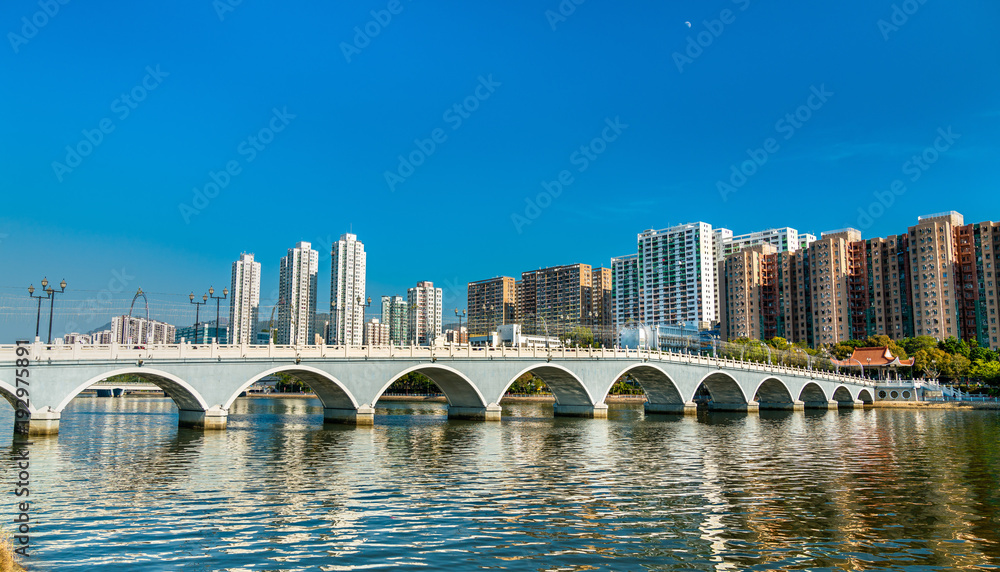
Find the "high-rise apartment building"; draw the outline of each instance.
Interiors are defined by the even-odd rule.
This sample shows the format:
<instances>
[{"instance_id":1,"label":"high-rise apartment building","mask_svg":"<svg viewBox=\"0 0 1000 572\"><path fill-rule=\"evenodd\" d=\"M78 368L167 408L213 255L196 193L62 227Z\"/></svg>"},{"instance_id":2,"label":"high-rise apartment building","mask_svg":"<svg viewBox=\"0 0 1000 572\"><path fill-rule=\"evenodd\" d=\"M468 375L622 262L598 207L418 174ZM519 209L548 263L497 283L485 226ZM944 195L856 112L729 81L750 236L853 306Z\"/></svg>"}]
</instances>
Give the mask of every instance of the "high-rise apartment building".
<instances>
[{"instance_id":1,"label":"high-rise apartment building","mask_svg":"<svg viewBox=\"0 0 1000 572\"><path fill-rule=\"evenodd\" d=\"M864 283L858 286L864 289L867 302L865 322L865 336L876 335L886 335L894 339L899 339L912 336L914 331L914 321L910 277L909 234L887 236L883 238L872 238L864 241ZM861 292L855 294L860 296Z\"/></svg>"},{"instance_id":2,"label":"high-rise apartment building","mask_svg":"<svg viewBox=\"0 0 1000 572\"><path fill-rule=\"evenodd\" d=\"M442 289L434 287L433 282L427 281L422 281L417 283L416 287L408 289L408 301L410 309L409 318L409 327L417 345L434 345L443 341L442 335Z\"/></svg>"},{"instance_id":3,"label":"high-rise apartment building","mask_svg":"<svg viewBox=\"0 0 1000 572\"><path fill-rule=\"evenodd\" d=\"M363 334L364 312L366 305L366 255L363 243L357 240L357 235L346 233L332 246L331 257L331 318L333 322L331 335L335 345L348 345L357 346L363 344Z\"/></svg>"},{"instance_id":4,"label":"high-rise apartment building","mask_svg":"<svg viewBox=\"0 0 1000 572\"><path fill-rule=\"evenodd\" d=\"M964 223L962 215L953 211L918 217L918 224L909 228L911 280L914 311L914 327L916 336L925 335L940 339L960 335L956 287L958 283L958 249L956 243L956 232Z\"/></svg>"},{"instance_id":5,"label":"high-rise apartment building","mask_svg":"<svg viewBox=\"0 0 1000 572\"><path fill-rule=\"evenodd\" d=\"M111 323L111 342L129 346L152 344L170 344L175 343L175 326L164 322L135 316L122 315L113 317ZM226 343L226 339L219 339L218 343Z\"/></svg>"},{"instance_id":6,"label":"high-rise apartment building","mask_svg":"<svg viewBox=\"0 0 1000 572\"><path fill-rule=\"evenodd\" d=\"M468 326L470 334L474 336L483 335L496 330L496 326L515 321L516 311L516 280L512 277L501 276L493 278L468 283L467 307L468 315Z\"/></svg>"},{"instance_id":7,"label":"high-rise apartment building","mask_svg":"<svg viewBox=\"0 0 1000 572\"><path fill-rule=\"evenodd\" d=\"M388 328L388 334L390 342L397 345L409 345L413 343L409 328L409 308L408 301L401 296L382 296L381 300L382 306L382 314L381 323Z\"/></svg>"},{"instance_id":8,"label":"high-rise apartment building","mask_svg":"<svg viewBox=\"0 0 1000 572\"><path fill-rule=\"evenodd\" d=\"M881 334L896 339L924 335L942 339L952 336L975 341L985 347L1000 348L995 315L1000 304L1000 290L996 286L997 249L1000 245L1000 223L988 222L965 224L961 213L949 212L920 217L907 233L861 240L860 231L849 229L824 233L803 250L765 255L750 284L758 289L753 292L737 288L744 269L735 253L726 259L723 289L727 311L753 299L760 326L757 330L739 325L736 314L725 319L723 333L731 337L749 332L763 339L779 335L793 342L803 341L814 347Z\"/></svg>"},{"instance_id":9,"label":"high-rise apartment building","mask_svg":"<svg viewBox=\"0 0 1000 572\"><path fill-rule=\"evenodd\" d=\"M390 329L389 324L381 323L378 319L374 318L364 324L364 337L363 344L369 346L381 346L390 344Z\"/></svg>"},{"instance_id":10,"label":"high-rise apartment building","mask_svg":"<svg viewBox=\"0 0 1000 572\"><path fill-rule=\"evenodd\" d=\"M588 315L587 323L592 331L595 341L607 345L613 345L615 336L614 323L613 283L613 270L609 268L594 268L591 273L592 279L591 293L592 297L592 313Z\"/></svg>"},{"instance_id":11,"label":"high-rise apartment building","mask_svg":"<svg viewBox=\"0 0 1000 572\"><path fill-rule=\"evenodd\" d=\"M612 324L616 331L629 324L638 324L642 322L640 308L640 275L638 263L638 254L630 254L625 256L612 258L611 263L612 269L612 295L613 315Z\"/></svg>"},{"instance_id":12,"label":"high-rise apartment building","mask_svg":"<svg viewBox=\"0 0 1000 572\"><path fill-rule=\"evenodd\" d=\"M608 337L613 328L611 310L613 303L611 296L612 288L612 275L610 269L599 269L595 272L589 264L573 264L522 272L522 278L517 284L517 320L521 322L523 331L528 334L553 336L566 333L577 327L589 328L597 340Z\"/></svg>"},{"instance_id":13,"label":"high-rise apartment building","mask_svg":"<svg viewBox=\"0 0 1000 572\"><path fill-rule=\"evenodd\" d=\"M721 314L724 318L721 330L728 340L741 338L760 339L768 337L765 333L765 322L773 322L777 314L771 290L776 277L773 266L777 262L776 249L769 244L765 243L739 250L725 258L722 289L725 307Z\"/></svg>"},{"instance_id":14,"label":"high-rise apartment building","mask_svg":"<svg viewBox=\"0 0 1000 572\"><path fill-rule=\"evenodd\" d=\"M640 311L643 321L649 324L673 325L680 323L710 322L717 319L715 301L717 297L716 286L717 269L713 255L714 239L711 225L703 222L696 222L658 230L646 230L638 235L638 263L640 275Z\"/></svg>"},{"instance_id":15,"label":"high-rise apartment building","mask_svg":"<svg viewBox=\"0 0 1000 572\"><path fill-rule=\"evenodd\" d=\"M1000 346L998 339L997 310L1000 305L1000 289L997 280L997 264L1000 264L1000 222L984 222L962 226L957 236L958 250L958 279L956 289L959 294L960 324L963 339L976 340L980 346L996 349Z\"/></svg>"},{"instance_id":16,"label":"high-rise apartment building","mask_svg":"<svg viewBox=\"0 0 1000 572\"><path fill-rule=\"evenodd\" d=\"M317 296L318 252L312 249L310 242L300 242L293 248L288 250L287 255L280 262L277 338L279 344L304 345L312 344L315 337L315 319Z\"/></svg>"},{"instance_id":17,"label":"high-rise apartment building","mask_svg":"<svg viewBox=\"0 0 1000 572\"><path fill-rule=\"evenodd\" d=\"M256 344L258 316L260 299L260 263L255 261L253 254L242 253L238 261L233 262L232 269L229 329L229 339L231 344Z\"/></svg>"}]
</instances>

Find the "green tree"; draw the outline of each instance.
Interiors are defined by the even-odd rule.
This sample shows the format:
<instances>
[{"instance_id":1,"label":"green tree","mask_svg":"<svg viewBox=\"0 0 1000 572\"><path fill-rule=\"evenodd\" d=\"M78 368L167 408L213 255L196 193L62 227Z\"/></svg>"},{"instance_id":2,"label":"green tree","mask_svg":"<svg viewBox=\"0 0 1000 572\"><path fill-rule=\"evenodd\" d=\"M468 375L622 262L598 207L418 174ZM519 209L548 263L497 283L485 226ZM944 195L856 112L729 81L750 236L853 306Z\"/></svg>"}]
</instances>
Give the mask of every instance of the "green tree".
<instances>
[{"instance_id":1,"label":"green tree","mask_svg":"<svg viewBox=\"0 0 1000 572\"><path fill-rule=\"evenodd\" d=\"M833 356L840 360L846 359L852 355L855 348L855 346L849 345L846 343L842 342L832 346L830 351Z\"/></svg>"},{"instance_id":2,"label":"green tree","mask_svg":"<svg viewBox=\"0 0 1000 572\"><path fill-rule=\"evenodd\" d=\"M977 379L986 384L995 385L1000 385L1000 362L996 361L990 361L976 360L969 369L968 377Z\"/></svg>"},{"instance_id":3,"label":"green tree","mask_svg":"<svg viewBox=\"0 0 1000 572\"><path fill-rule=\"evenodd\" d=\"M929 336L919 336L912 338L907 338L900 340L899 344L906 352L907 356L915 356L920 350L928 350L933 348L937 348L938 344L937 340Z\"/></svg>"},{"instance_id":4,"label":"green tree","mask_svg":"<svg viewBox=\"0 0 1000 572\"><path fill-rule=\"evenodd\" d=\"M643 394L644 391L638 381L633 378L630 375L626 374L616 380L609 393L615 395L636 395Z\"/></svg>"},{"instance_id":5,"label":"green tree","mask_svg":"<svg viewBox=\"0 0 1000 572\"><path fill-rule=\"evenodd\" d=\"M961 355L967 358L969 357L971 348L968 343L953 336L950 337L938 343L938 348L952 355Z\"/></svg>"},{"instance_id":6,"label":"green tree","mask_svg":"<svg viewBox=\"0 0 1000 572\"><path fill-rule=\"evenodd\" d=\"M971 348L968 358L973 362L983 362L998 361L998 353L988 348L978 347Z\"/></svg>"},{"instance_id":7,"label":"green tree","mask_svg":"<svg viewBox=\"0 0 1000 572\"><path fill-rule=\"evenodd\" d=\"M920 374L929 379L936 379L947 372L951 373L951 356L945 352L935 347L930 349L922 349L914 355L914 374Z\"/></svg>"},{"instance_id":8,"label":"green tree","mask_svg":"<svg viewBox=\"0 0 1000 572\"><path fill-rule=\"evenodd\" d=\"M901 359L907 359L908 355L905 349L894 340L893 340L886 335L872 335L867 338L864 347L887 347L895 355Z\"/></svg>"},{"instance_id":9,"label":"green tree","mask_svg":"<svg viewBox=\"0 0 1000 572\"><path fill-rule=\"evenodd\" d=\"M951 356L951 358L948 370L945 372L945 376L950 379L958 379L967 376L971 366L970 360L962 354L956 354Z\"/></svg>"},{"instance_id":10,"label":"green tree","mask_svg":"<svg viewBox=\"0 0 1000 572\"><path fill-rule=\"evenodd\" d=\"M777 336L767 341L768 345L778 350L787 350L789 345L789 344L786 338Z\"/></svg>"},{"instance_id":11,"label":"green tree","mask_svg":"<svg viewBox=\"0 0 1000 572\"><path fill-rule=\"evenodd\" d=\"M566 338L570 345L578 345L582 347L594 347L594 337L592 331L588 328L580 326L575 327L566 334Z\"/></svg>"}]
</instances>

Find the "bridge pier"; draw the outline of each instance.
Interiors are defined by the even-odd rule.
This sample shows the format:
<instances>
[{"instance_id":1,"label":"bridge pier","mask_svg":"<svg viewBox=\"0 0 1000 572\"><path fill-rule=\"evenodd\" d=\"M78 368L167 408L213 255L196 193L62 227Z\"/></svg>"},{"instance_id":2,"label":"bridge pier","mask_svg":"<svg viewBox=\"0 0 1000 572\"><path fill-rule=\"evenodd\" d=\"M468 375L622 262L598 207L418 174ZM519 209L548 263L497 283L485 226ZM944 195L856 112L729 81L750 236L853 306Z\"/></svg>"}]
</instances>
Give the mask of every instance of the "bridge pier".
<instances>
[{"instance_id":1,"label":"bridge pier","mask_svg":"<svg viewBox=\"0 0 1000 572\"><path fill-rule=\"evenodd\" d=\"M361 405L356 409L324 408L324 424L342 424L362 426L372 426L374 423L374 408L368 405Z\"/></svg>"},{"instance_id":2,"label":"bridge pier","mask_svg":"<svg viewBox=\"0 0 1000 572\"><path fill-rule=\"evenodd\" d=\"M101 398L114 397L113 389L97 389L96 391L97 397Z\"/></svg>"},{"instance_id":3,"label":"bridge pier","mask_svg":"<svg viewBox=\"0 0 1000 572\"><path fill-rule=\"evenodd\" d=\"M864 407L865 403L863 401L857 400L853 402L853 408L856 409L864 409Z\"/></svg>"},{"instance_id":4,"label":"bridge pier","mask_svg":"<svg viewBox=\"0 0 1000 572\"><path fill-rule=\"evenodd\" d=\"M608 416L608 407L606 403L601 403L594 405L562 405L556 404L554 407L554 416L561 417L576 417L598 419L606 419Z\"/></svg>"},{"instance_id":5,"label":"bridge pier","mask_svg":"<svg viewBox=\"0 0 1000 572\"><path fill-rule=\"evenodd\" d=\"M672 414L693 415L697 415L697 404L692 401L682 403L650 403L648 402L644 404L644 410L645 414Z\"/></svg>"},{"instance_id":6,"label":"bridge pier","mask_svg":"<svg viewBox=\"0 0 1000 572\"><path fill-rule=\"evenodd\" d=\"M502 408L497 403L492 403L485 407L466 407L449 405L448 410L448 418L451 419L480 421L500 421Z\"/></svg>"},{"instance_id":7,"label":"bridge pier","mask_svg":"<svg viewBox=\"0 0 1000 572\"><path fill-rule=\"evenodd\" d=\"M178 409L178 427L207 430L222 430L226 429L227 423L228 412L220 408L213 408L207 411Z\"/></svg>"},{"instance_id":8,"label":"bridge pier","mask_svg":"<svg viewBox=\"0 0 1000 572\"><path fill-rule=\"evenodd\" d=\"M52 435L57 435L59 431L59 426L61 413L49 410L41 410L33 412L29 419L25 420L15 417L15 423L14 427L15 433L31 436Z\"/></svg>"},{"instance_id":9,"label":"bridge pier","mask_svg":"<svg viewBox=\"0 0 1000 572\"><path fill-rule=\"evenodd\" d=\"M723 403L709 402L708 407L709 411L732 412L754 413L759 412L760 407L758 402L754 401L751 401L746 403Z\"/></svg>"}]
</instances>

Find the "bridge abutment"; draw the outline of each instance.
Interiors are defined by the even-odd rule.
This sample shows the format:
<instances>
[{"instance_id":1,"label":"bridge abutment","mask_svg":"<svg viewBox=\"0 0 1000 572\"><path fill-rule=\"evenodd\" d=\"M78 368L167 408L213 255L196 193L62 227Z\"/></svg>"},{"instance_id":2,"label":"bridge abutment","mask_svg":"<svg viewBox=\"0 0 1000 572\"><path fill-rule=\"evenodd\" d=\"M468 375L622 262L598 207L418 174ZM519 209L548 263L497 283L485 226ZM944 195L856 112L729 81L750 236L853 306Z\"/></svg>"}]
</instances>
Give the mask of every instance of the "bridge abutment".
<instances>
[{"instance_id":1,"label":"bridge abutment","mask_svg":"<svg viewBox=\"0 0 1000 572\"><path fill-rule=\"evenodd\" d=\"M556 404L554 407L554 416L561 417L576 417L598 419L606 419L608 416L608 406L604 403L600 403L595 405L562 405Z\"/></svg>"},{"instance_id":2,"label":"bridge abutment","mask_svg":"<svg viewBox=\"0 0 1000 572\"><path fill-rule=\"evenodd\" d=\"M466 407L449 405L448 410L448 418L451 419L480 421L500 421L502 408L497 403L492 403L485 407Z\"/></svg>"},{"instance_id":3,"label":"bridge abutment","mask_svg":"<svg viewBox=\"0 0 1000 572\"><path fill-rule=\"evenodd\" d=\"M685 403L645 403L644 408L645 414L668 414L697 415L697 403L690 401Z\"/></svg>"},{"instance_id":4,"label":"bridge abutment","mask_svg":"<svg viewBox=\"0 0 1000 572\"><path fill-rule=\"evenodd\" d=\"M362 405L355 409L329 408L324 408L324 424L341 424L363 426L372 426L374 423L374 408L368 405Z\"/></svg>"},{"instance_id":5,"label":"bridge abutment","mask_svg":"<svg viewBox=\"0 0 1000 572\"><path fill-rule=\"evenodd\" d=\"M58 434L61 414L60 412L47 410L43 411L36 411L31 414L30 418L26 421L15 418L15 433L31 436L54 435Z\"/></svg>"},{"instance_id":6,"label":"bridge abutment","mask_svg":"<svg viewBox=\"0 0 1000 572\"><path fill-rule=\"evenodd\" d=\"M209 431L214 430L225 430L227 425L228 412L220 408L214 408L207 411L197 410L190 410L178 409L178 427L198 429Z\"/></svg>"}]
</instances>

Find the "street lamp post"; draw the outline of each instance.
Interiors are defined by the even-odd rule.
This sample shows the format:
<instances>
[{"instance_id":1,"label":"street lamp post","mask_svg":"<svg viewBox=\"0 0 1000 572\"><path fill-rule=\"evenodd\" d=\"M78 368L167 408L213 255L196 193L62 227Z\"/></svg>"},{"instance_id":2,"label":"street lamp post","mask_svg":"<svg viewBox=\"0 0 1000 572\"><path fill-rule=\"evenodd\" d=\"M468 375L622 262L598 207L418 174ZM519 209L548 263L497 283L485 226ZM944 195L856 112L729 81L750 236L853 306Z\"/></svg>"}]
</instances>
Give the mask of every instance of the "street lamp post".
<instances>
[{"instance_id":1,"label":"street lamp post","mask_svg":"<svg viewBox=\"0 0 1000 572\"><path fill-rule=\"evenodd\" d=\"M49 296L47 295L34 296L33 293L35 289L33 285L30 285L28 289L30 297L38 300L36 322L36 331L35 340L38 342L40 330L40 321L41 301ZM43 278L42 283L42 292L45 292L48 283L47 278Z\"/></svg>"},{"instance_id":2,"label":"street lamp post","mask_svg":"<svg viewBox=\"0 0 1000 572\"><path fill-rule=\"evenodd\" d=\"M52 330L54 306L54 302L55 294L59 294L64 292L67 284L63 279L60 284L61 290L56 292L54 288L50 286L45 290L50 298L50 315L48 337L48 344L52 344ZM47 280L43 279L43 289Z\"/></svg>"},{"instance_id":3,"label":"street lamp post","mask_svg":"<svg viewBox=\"0 0 1000 572\"><path fill-rule=\"evenodd\" d=\"M192 291L189 295L189 302L196 305L196 321L194 325L194 342L198 344L198 328L200 320L200 306L207 304L208 296L207 294L202 296L202 302L195 302L195 296Z\"/></svg>"},{"instance_id":4,"label":"street lamp post","mask_svg":"<svg viewBox=\"0 0 1000 572\"><path fill-rule=\"evenodd\" d=\"M228 295L228 289L224 288L222 297L218 297L214 296L214 287L210 287L209 292L210 297L215 300L217 305L217 317L216 321L215 338L217 343L219 339L220 313L220 306L221 300L225 299ZM229 342L227 334L227 343Z\"/></svg>"},{"instance_id":5,"label":"street lamp post","mask_svg":"<svg viewBox=\"0 0 1000 572\"><path fill-rule=\"evenodd\" d=\"M369 296L366 304L362 304L362 298L357 295L356 300L357 305L363 308L369 308L372 302L372 298ZM364 322L364 310L363 314L362 325ZM364 328L364 325L361 326Z\"/></svg>"},{"instance_id":6,"label":"street lamp post","mask_svg":"<svg viewBox=\"0 0 1000 572\"><path fill-rule=\"evenodd\" d=\"M456 316L459 318L459 326L457 336L459 345L461 345L462 333L462 319L466 314L466 310L464 310L460 313L457 307L454 311Z\"/></svg>"}]
</instances>

